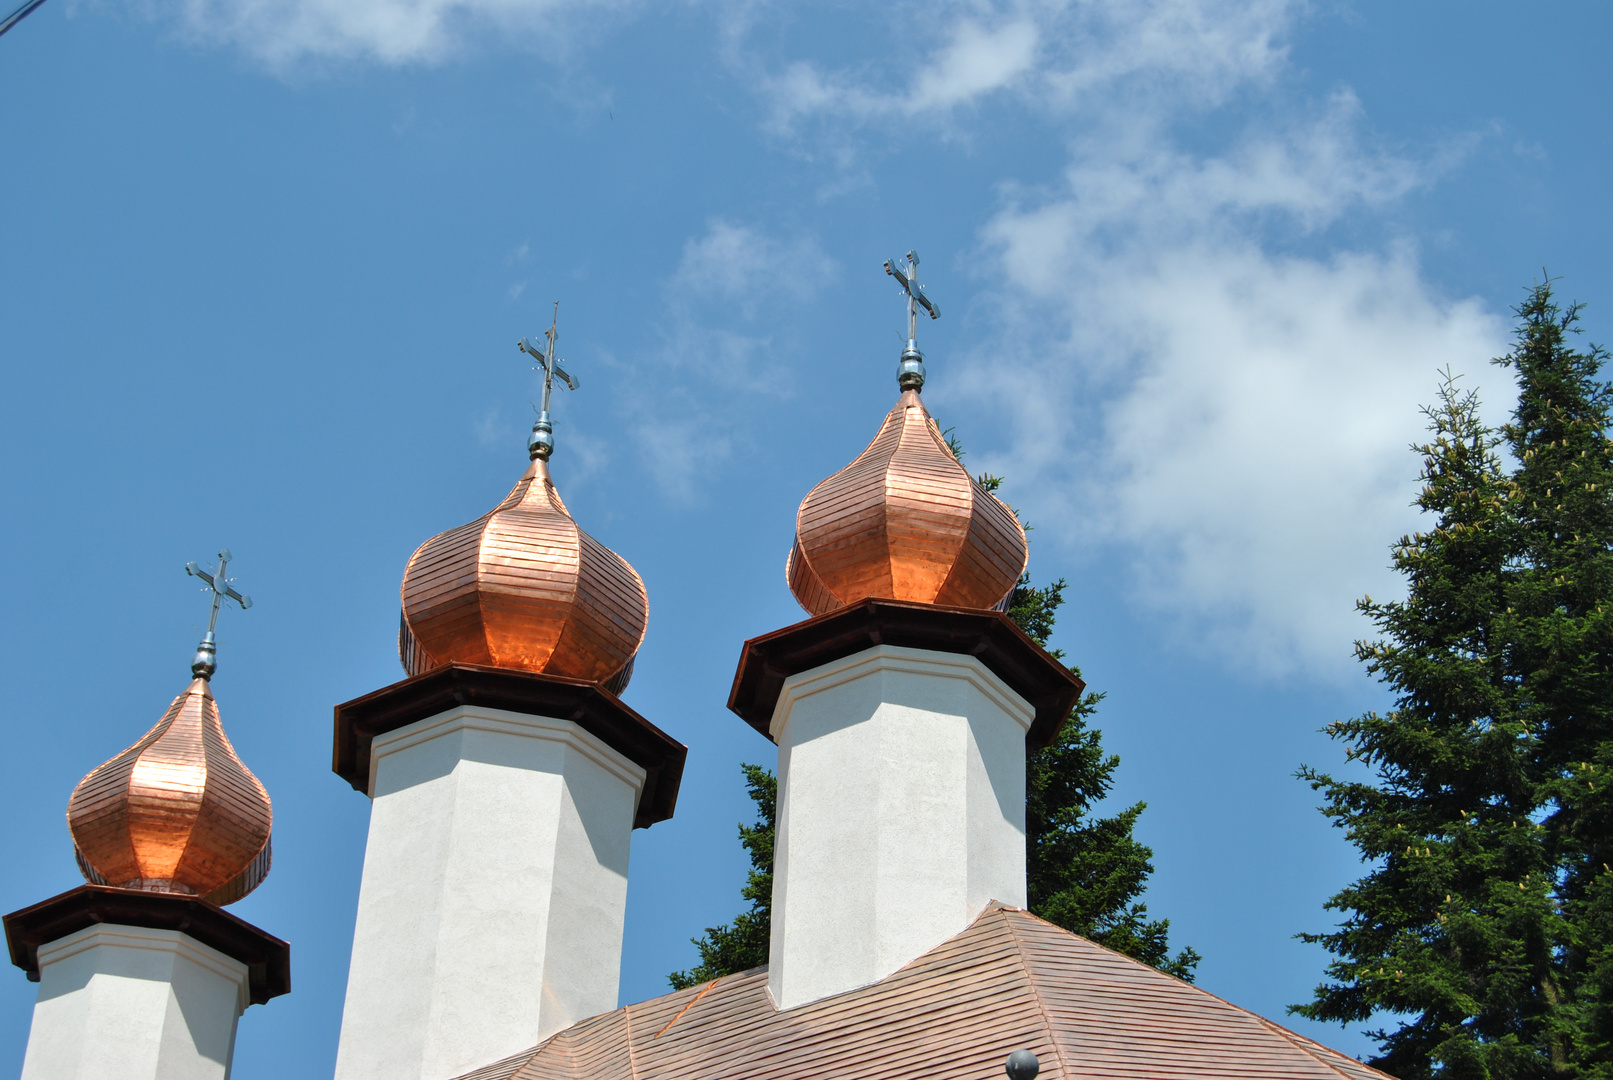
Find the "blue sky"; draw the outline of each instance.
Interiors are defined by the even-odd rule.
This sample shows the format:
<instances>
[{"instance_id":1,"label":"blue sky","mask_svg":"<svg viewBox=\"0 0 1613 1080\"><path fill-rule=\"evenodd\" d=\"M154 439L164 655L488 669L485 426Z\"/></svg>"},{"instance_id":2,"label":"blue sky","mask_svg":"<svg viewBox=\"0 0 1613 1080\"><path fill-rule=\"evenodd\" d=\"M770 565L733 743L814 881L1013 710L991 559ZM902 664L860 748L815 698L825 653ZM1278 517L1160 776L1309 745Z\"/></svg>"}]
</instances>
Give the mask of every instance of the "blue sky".
<instances>
[{"instance_id":1,"label":"blue sky","mask_svg":"<svg viewBox=\"0 0 1613 1080\"><path fill-rule=\"evenodd\" d=\"M181 688L207 606L180 568L228 544L253 609L223 614L217 692L228 733L276 802L276 864L267 884L232 910L293 943L294 992L242 1018L236 1079L327 1074L332 1068L368 806L329 770L331 706L396 680L397 583L415 545L490 508L522 472L536 382L514 343L561 304L561 351L583 388L558 394L554 477L577 520L639 568L651 596L651 627L626 701L691 747L676 819L635 834L621 998L642 1000L695 958L687 938L735 913L745 864L733 827L749 811L737 765L773 761L772 747L723 708L742 640L801 618L782 581L796 503L860 451L892 402L902 302L879 263L914 246L944 318L924 325L928 406L1032 523L1032 574L1071 582L1056 641L1107 696L1098 720L1121 764L1116 800L1149 802L1138 831L1157 853L1149 909L1204 955L1199 985L1276 1019L1316 983L1325 957L1291 935L1331 925L1320 903L1360 869L1292 772L1301 762L1343 768L1318 727L1386 701L1350 658L1356 596L1393 594L1387 547L1410 527L1421 405L1448 364L1504 412L1509 386L1486 360L1504 350L1512 306L1544 267L1584 301L1590 339L1609 339L1609 9L1602 5L996 0L869 5L609 0L52 0L0 41L0 151L9 199L0 223L2 677L1 904L13 911L78 883L62 811L77 779L142 734ZM0 1069L20 1067L34 988L17 972L0 981ZM1303 1032L1358 1055L1370 1049L1360 1033L1294 1021Z\"/></svg>"}]
</instances>

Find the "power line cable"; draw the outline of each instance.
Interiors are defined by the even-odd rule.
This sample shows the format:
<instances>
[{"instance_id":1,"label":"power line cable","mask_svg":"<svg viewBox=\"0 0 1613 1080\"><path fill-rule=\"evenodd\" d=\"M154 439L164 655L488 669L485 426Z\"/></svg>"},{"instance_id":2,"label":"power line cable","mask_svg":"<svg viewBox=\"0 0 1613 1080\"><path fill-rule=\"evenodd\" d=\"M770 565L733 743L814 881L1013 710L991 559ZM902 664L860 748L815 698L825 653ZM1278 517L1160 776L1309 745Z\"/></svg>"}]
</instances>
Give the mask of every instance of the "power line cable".
<instances>
[{"instance_id":1,"label":"power line cable","mask_svg":"<svg viewBox=\"0 0 1613 1080\"><path fill-rule=\"evenodd\" d=\"M17 23L30 14L44 2L44 0L28 0L0 23L0 35L4 35L8 31Z\"/></svg>"}]
</instances>

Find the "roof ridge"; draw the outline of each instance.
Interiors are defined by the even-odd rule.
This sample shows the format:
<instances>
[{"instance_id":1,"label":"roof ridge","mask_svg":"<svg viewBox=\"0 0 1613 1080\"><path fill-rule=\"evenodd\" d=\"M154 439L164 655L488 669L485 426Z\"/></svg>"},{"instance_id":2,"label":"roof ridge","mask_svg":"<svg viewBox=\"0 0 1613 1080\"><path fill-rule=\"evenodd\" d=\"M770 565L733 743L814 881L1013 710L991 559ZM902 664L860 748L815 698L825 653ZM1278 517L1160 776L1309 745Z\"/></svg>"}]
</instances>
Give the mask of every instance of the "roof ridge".
<instances>
[{"instance_id":1,"label":"roof ridge","mask_svg":"<svg viewBox=\"0 0 1613 1080\"><path fill-rule=\"evenodd\" d=\"M1310 1047L1316 1047L1328 1054L1343 1058L1387 1080L1394 1080L1389 1075L1343 1053L1303 1036L1260 1014L1226 999L1188 980L1164 971L1085 936L1066 929L1024 908L1016 908L1009 905L999 905L1009 925L1022 961L1024 957L1023 949L1018 947L1021 940L1018 930L1006 916L1009 912L1023 915L1054 930L1077 938L1134 966L1161 977L1173 980L1235 1011L1253 1019L1335 1074L1353 1080L1349 1075ZM1040 1003L1040 988L1032 978L1032 985Z\"/></svg>"},{"instance_id":2,"label":"roof ridge","mask_svg":"<svg viewBox=\"0 0 1613 1080\"><path fill-rule=\"evenodd\" d=\"M1059 932L1071 935L1107 953L1162 977L1172 979L1237 1009L1241 1008L1190 981L1155 967L1110 947L1094 939L1067 929L1036 914L1025 908L1016 908L1009 905L1001 905L1005 910L1022 914Z\"/></svg>"},{"instance_id":3,"label":"roof ridge","mask_svg":"<svg viewBox=\"0 0 1613 1080\"><path fill-rule=\"evenodd\" d=\"M623 1029L629 1076L633 1080L637 1080L639 1073L634 1043L632 1010L634 1004L627 1004L620 1009L623 1019ZM703 989L691 1002L685 1005L685 1009L696 1000L703 996L705 991ZM577 1069L574 1063L573 1072ZM715 979L711 985L715 985Z\"/></svg>"},{"instance_id":4,"label":"roof ridge","mask_svg":"<svg viewBox=\"0 0 1613 1080\"><path fill-rule=\"evenodd\" d=\"M1377 1075L1386 1077L1386 1080L1393 1080L1389 1075L1359 1060L1316 1041L1258 1014L1251 1014L1293 1044L1301 1051L1318 1060L1325 1067L1337 1074L1348 1078L1349 1074L1327 1059L1331 1057L1341 1057Z\"/></svg>"},{"instance_id":5,"label":"roof ridge","mask_svg":"<svg viewBox=\"0 0 1613 1080\"><path fill-rule=\"evenodd\" d=\"M1043 1026L1045 1040L1052 1046L1061 1079L1069 1075L1061 1043L1055 1036L1052 1022L1043 999L1041 987L1037 980L1032 976L1021 940L1013 921L1008 915L1009 910L1029 912L1024 909L1014 908L993 900L981 917L977 917L976 923L988 913L998 915L1005 927L1013 944L1015 955ZM993 912L992 905L996 906Z\"/></svg>"},{"instance_id":6,"label":"roof ridge","mask_svg":"<svg viewBox=\"0 0 1613 1080\"><path fill-rule=\"evenodd\" d=\"M707 982L664 1026L653 1035L651 1039L658 1039L675 1025L689 1010L692 1006L698 1002L723 979L728 976L720 976ZM623 1008L630 1008L630 1005Z\"/></svg>"},{"instance_id":7,"label":"roof ridge","mask_svg":"<svg viewBox=\"0 0 1613 1080\"><path fill-rule=\"evenodd\" d=\"M505 1057L480 1067L469 1073L464 1074L455 1080L509 1080L522 1070L533 1055L533 1050L527 1049Z\"/></svg>"}]
</instances>

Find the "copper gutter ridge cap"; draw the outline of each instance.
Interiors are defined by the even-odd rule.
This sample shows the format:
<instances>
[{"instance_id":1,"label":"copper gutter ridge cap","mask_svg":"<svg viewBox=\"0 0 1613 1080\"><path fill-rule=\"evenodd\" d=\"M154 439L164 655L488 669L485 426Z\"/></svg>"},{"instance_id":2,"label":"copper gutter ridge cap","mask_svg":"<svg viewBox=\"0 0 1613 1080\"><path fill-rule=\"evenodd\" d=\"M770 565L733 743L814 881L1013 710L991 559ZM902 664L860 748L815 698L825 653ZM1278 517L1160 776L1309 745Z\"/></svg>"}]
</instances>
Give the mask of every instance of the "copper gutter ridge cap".
<instances>
[{"instance_id":1,"label":"copper gutter ridge cap","mask_svg":"<svg viewBox=\"0 0 1613 1080\"><path fill-rule=\"evenodd\" d=\"M250 1004L261 1004L290 991L289 944L230 913L190 895L141 891L87 884L4 916L4 928L12 963L26 972L30 981L39 981L38 949L90 926L104 924L179 931L243 964L248 968Z\"/></svg>"},{"instance_id":2,"label":"copper gutter ridge cap","mask_svg":"<svg viewBox=\"0 0 1613 1080\"><path fill-rule=\"evenodd\" d=\"M745 642L727 707L770 740L769 728L785 679L881 644L973 656L1034 708L1034 719L1026 735L1026 749L1034 751L1051 744L1086 685L1000 612L876 598L869 598Z\"/></svg>"},{"instance_id":3,"label":"copper gutter ridge cap","mask_svg":"<svg viewBox=\"0 0 1613 1080\"><path fill-rule=\"evenodd\" d=\"M645 770L646 777L633 827L644 828L673 816L687 749L595 682L506 668L453 663L398 682L334 707L333 771L361 793L368 790L372 739L462 705L473 705L571 721Z\"/></svg>"}]
</instances>

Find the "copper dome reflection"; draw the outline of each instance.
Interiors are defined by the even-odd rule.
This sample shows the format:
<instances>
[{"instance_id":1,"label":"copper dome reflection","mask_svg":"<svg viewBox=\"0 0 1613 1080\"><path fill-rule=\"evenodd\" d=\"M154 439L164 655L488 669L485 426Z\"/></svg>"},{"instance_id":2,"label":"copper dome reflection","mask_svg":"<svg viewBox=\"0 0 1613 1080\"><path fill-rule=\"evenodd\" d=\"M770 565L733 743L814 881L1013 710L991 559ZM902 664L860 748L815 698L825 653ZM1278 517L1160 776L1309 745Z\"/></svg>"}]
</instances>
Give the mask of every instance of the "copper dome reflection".
<instances>
[{"instance_id":1,"label":"copper dome reflection","mask_svg":"<svg viewBox=\"0 0 1613 1080\"><path fill-rule=\"evenodd\" d=\"M402 584L401 661L411 676L455 662L513 668L598 682L619 694L631 676L632 662L646 632L649 602L641 579L628 562L584 532L570 516L553 485L545 459L535 458L516 486L500 504L479 519L426 540L409 560Z\"/></svg>"},{"instance_id":2,"label":"copper dome reflection","mask_svg":"<svg viewBox=\"0 0 1613 1080\"><path fill-rule=\"evenodd\" d=\"M795 543L786 566L787 581L798 602L812 615L821 615L870 596L959 607L994 608L1006 601L1027 565L1028 547L1023 527L1013 513L968 474L951 450L914 389L906 389L869 446L851 464L814 487L799 508Z\"/></svg>"},{"instance_id":3,"label":"copper dome reflection","mask_svg":"<svg viewBox=\"0 0 1613 1080\"><path fill-rule=\"evenodd\" d=\"M179 695L156 725L134 745L94 770L77 785L70 799L67 816L80 868L90 882L141 890L195 895L214 904L228 904L243 897L264 880L271 863L272 805L264 787L238 757L225 734L207 677L198 677Z\"/></svg>"}]
</instances>

